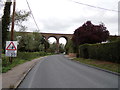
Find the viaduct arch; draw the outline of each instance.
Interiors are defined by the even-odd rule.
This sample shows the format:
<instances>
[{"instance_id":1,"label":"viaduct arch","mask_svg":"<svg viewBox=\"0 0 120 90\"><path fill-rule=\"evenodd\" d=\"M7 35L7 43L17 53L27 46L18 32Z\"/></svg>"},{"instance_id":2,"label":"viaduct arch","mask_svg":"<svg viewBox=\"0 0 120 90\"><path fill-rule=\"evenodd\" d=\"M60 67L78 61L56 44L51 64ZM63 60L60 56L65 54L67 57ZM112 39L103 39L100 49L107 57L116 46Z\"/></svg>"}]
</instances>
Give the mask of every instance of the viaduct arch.
<instances>
[{"instance_id":1,"label":"viaduct arch","mask_svg":"<svg viewBox=\"0 0 120 90\"><path fill-rule=\"evenodd\" d=\"M73 34L66 34L52 33L44 33L40 32L41 35L45 37L46 41L47 40L51 37L55 37L55 38L57 42L57 46L56 44L57 48L57 52L59 53L59 40L62 36L63 37L68 41L70 39L72 39ZM116 37L116 39L119 38L120 38L120 36L115 36L117 35L113 36L115 35L110 35L108 39L109 40L115 39ZM23 34L32 33L34 32L15 32L21 34L19 33Z\"/></svg>"},{"instance_id":2,"label":"viaduct arch","mask_svg":"<svg viewBox=\"0 0 120 90\"><path fill-rule=\"evenodd\" d=\"M64 37L66 40L67 41L71 39L72 39L73 34L67 34L53 33L44 33L40 32L41 35L48 41L48 40L50 37L54 37L56 40L56 45L57 49L56 52L59 53L59 39L62 37ZM34 32L15 32L21 34L27 34L32 33Z\"/></svg>"},{"instance_id":3,"label":"viaduct arch","mask_svg":"<svg viewBox=\"0 0 120 90\"><path fill-rule=\"evenodd\" d=\"M57 49L57 53L59 53L59 39L62 37L64 37L67 41L72 38L73 34L65 34L53 33L40 33L47 41L50 37L54 37L56 40L56 42L57 46L56 44Z\"/></svg>"}]
</instances>

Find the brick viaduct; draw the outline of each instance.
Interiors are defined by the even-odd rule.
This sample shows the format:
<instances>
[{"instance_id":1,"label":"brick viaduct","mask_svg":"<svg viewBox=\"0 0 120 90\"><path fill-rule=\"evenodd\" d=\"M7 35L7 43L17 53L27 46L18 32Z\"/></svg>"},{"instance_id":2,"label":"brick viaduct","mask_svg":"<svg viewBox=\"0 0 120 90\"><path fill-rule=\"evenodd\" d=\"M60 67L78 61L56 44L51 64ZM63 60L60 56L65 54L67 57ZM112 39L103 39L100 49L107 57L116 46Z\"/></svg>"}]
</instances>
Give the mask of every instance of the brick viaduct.
<instances>
[{"instance_id":1,"label":"brick viaduct","mask_svg":"<svg viewBox=\"0 0 120 90\"><path fill-rule=\"evenodd\" d=\"M56 40L57 52L59 52L59 39L62 37L64 37L66 40L67 41L72 38L73 34L66 34L52 33L40 33L47 41L50 37L54 37ZM112 36L112 34L109 38L109 39L116 38L120 38L120 36ZM23 33L21 34L25 33L23 34L28 33L32 33L30 32L17 32L19 33Z\"/></svg>"},{"instance_id":2,"label":"brick viaduct","mask_svg":"<svg viewBox=\"0 0 120 90\"><path fill-rule=\"evenodd\" d=\"M59 51L59 39L62 37L64 37L66 40L67 41L72 38L73 34L64 34L52 33L41 33L41 34L47 41L50 37L54 37L56 39L57 49L57 54Z\"/></svg>"},{"instance_id":3,"label":"brick viaduct","mask_svg":"<svg viewBox=\"0 0 120 90\"><path fill-rule=\"evenodd\" d=\"M58 54L59 50L59 39L62 37L64 37L66 40L67 41L72 38L73 34L65 34L53 33L39 33L45 38L48 42L48 40L50 37L54 37L56 39L56 43L57 49L56 51ZM28 33L32 33L30 32L17 32L19 33L23 33L21 34L25 33L23 34Z\"/></svg>"}]
</instances>

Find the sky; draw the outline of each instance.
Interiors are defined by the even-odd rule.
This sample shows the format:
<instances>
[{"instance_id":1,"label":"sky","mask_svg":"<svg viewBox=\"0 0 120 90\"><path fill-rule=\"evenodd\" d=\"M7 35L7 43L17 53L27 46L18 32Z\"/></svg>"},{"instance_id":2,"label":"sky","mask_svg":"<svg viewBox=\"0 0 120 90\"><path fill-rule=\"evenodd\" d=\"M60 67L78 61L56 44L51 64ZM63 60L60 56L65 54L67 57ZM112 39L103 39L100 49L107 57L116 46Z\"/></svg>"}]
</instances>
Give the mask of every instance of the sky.
<instances>
[{"instance_id":1,"label":"sky","mask_svg":"<svg viewBox=\"0 0 120 90\"><path fill-rule=\"evenodd\" d=\"M91 7L83 5L73 2L74 1L86 4L92 5L98 7L104 8L112 10L118 10L118 1L120 0L28 0L29 4L35 19L41 32L50 33L58 33L73 34L75 30L76 29L81 26L87 21L89 20L90 21L95 25L99 25L100 23L104 23L110 33L110 35L118 35L118 12L109 11L101 9ZM16 10L24 10L29 11L29 9L27 5L26 0L16 0ZM37 28L32 17L33 16L30 16L28 21L22 24L28 27L27 31L31 31L31 32L37 29ZM0 8L0 16L3 13L2 8Z\"/></svg>"}]
</instances>

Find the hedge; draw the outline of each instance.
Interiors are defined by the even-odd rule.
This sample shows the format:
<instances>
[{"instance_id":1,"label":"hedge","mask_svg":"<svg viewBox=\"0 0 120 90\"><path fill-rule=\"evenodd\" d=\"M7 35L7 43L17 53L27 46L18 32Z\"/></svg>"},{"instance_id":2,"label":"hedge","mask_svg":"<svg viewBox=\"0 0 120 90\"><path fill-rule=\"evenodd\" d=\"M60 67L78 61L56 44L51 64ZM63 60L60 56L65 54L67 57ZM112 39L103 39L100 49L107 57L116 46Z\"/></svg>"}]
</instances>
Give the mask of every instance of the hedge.
<instances>
[{"instance_id":1,"label":"hedge","mask_svg":"<svg viewBox=\"0 0 120 90\"><path fill-rule=\"evenodd\" d=\"M79 50L79 56L83 58L89 58L88 48L89 44L83 44L85 45L80 45Z\"/></svg>"},{"instance_id":2,"label":"hedge","mask_svg":"<svg viewBox=\"0 0 120 90\"><path fill-rule=\"evenodd\" d=\"M6 57L5 54L2 54L2 71L3 73L7 72L7 71L12 69L14 67L18 65L26 62L39 57L41 56L52 55L51 53L41 52L18 52L18 53L17 57L13 58L13 60L12 65L9 61L9 57Z\"/></svg>"},{"instance_id":3,"label":"hedge","mask_svg":"<svg viewBox=\"0 0 120 90\"><path fill-rule=\"evenodd\" d=\"M83 58L88 58L92 59L105 60L115 62L120 62L120 40L117 41L109 43L99 44L88 44L80 45L79 50L79 56Z\"/></svg>"},{"instance_id":4,"label":"hedge","mask_svg":"<svg viewBox=\"0 0 120 90\"><path fill-rule=\"evenodd\" d=\"M26 60L30 60L35 58L38 57L47 55L47 53L45 52L18 52L18 54L17 58L23 59Z\"/></svg>"}]
</instances>

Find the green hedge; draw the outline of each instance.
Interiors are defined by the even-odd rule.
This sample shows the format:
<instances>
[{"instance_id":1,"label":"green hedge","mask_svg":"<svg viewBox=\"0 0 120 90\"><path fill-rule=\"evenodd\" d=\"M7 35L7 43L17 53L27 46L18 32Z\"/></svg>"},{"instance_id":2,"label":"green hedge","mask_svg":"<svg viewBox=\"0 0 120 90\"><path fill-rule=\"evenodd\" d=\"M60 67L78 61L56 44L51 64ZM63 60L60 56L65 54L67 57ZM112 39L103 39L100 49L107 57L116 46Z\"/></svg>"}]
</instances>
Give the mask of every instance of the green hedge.
<instances>
[{"instance_id":1,"label":"green hedge","mask_svg":"<svg viewBox=\"0 0 120 90\"><path fill-rule=\"evenodd\" d=\"M117 41L109 43L99 44L88 44L80 45L79 50L79 56L83 58L97 59L100 60L106 60L114 62L120 62L120 40Z\"/></svg>"},{"instance_id":2,"label":"green hedge","mask_svg":"<svg viewBox=\"0 0 120 90\"><path fill-rule=\"evenodd\" d=\"M80 45L79 50L79 56L83 58L87 58L85 59L89 58L88 48L89 44L83 44L85 45Z\"/></svg>"},{"instance_id":3,"label":"green hedge","mask_svg":"<svg viewBox=\"0 0 120 90\"><path fill-rule=\"evenodd\" d=\"M47 55L47 53L45 52L18 52L18 54L17 58L26 60L30 60L35 58L38 57Z\"/></svg>"},{"instance_id":4,"label":"green hedge","mask_svg":"<svg viewBox=\"0 0 120 90\"><path fill-rule=\"evenodd\" d=\"M13 58L13 60L12 65L9 61L9 57L6 57L5 54L2 54L2 72L4 73L11 69L17 65L24 63L33 59L37 58L41 56L52 55L51 53L41 52L18 52L17 55L17 57Z\"/></svg>"}]
</instances>

